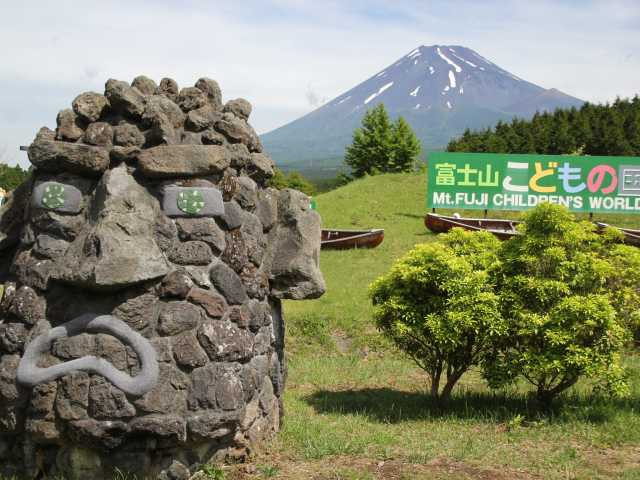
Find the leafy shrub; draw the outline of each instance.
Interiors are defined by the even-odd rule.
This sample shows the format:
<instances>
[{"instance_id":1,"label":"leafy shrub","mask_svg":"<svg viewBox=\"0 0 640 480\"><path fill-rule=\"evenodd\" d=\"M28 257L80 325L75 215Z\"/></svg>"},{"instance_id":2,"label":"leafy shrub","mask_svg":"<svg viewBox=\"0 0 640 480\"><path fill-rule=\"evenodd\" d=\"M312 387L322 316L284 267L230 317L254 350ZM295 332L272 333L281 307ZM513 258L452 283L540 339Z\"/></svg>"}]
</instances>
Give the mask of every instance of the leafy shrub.
<instances>
[{"instance_id":1,"label":"leafy shrub","mask_svg":"<svg viewBox=\"0 0 640 480\"><path fill-rule=\"evenodd\" d=\"M612 304L618 314L619 321L630 331L637 345L640 343L640 251L637 247L626 245L614 245L608 252L608 257L613 265L613 274L608 278L607 289L611 293L610 298Z\"/></svg>"},{"instance_id":2,"label":"leafy shrub","mask_svg":"<svg viewBox=\"0 0 640 480\"><path fill-rule=\"evenodd\" d=\"M432 396L446 402L456 383L471 366L480 364L493 346L495 338L499 338L506 333L506 325L499 312L498 296L493 292L487 269L496 262L499 243L491 234L485 232L473 233L455 229L449 234L442 236L443 242L418 245L392 267L389 273L376 280L370 287L370 295L376 307L375 318L379 329L413 359L430 376ZM445 380L444 386L440 389L441 380Z\"/></svg>"},{"instance_id":3,"label":"leafy shrub","mask_svg":"<svg viewBox=\"0 0 640 480\"><path fill-rule=\"evenodd\" d=\"M521 376L535 387L538 400L546 405L584 376L594 380L597 388L615 395L625 395L629 390L620 357L631 330L638 331L640 324L640 250L619 244L620 233L611 230L600 236L591 222L576 222L567 208L543 203L526 214L518 236L501 244L488 232L471 233L456 229L440 237L441 242L418 245L392 267L389 273L375 281L370 288L370 294L376 307L375 319L380 330L414 360L430 376L432 396L446 401L459 378L472 366L479 364L490 387L499 388L513 383ZM445 386L440 391L440 381L446 377Z\"/></svg>"},{"instance_id":4,"label":"leafy shrub","mask_svg":"<svg viewBox=\"0 0 640 480\"><path fill-rule=\"evenodd\" d=\"M520 235L504 244L499 254L500 262L493 271L496 291L500 297L500 312L510 325L508 334L492 355L485 358L484 373L491 386L498 387L512 382L520 376L535 386L538 399L545 405L584 376L600 380L610 393L623 394L627 389L620 363L620 352L627 338L627 331L621 323L615 306L627 308L630 304L612 301L611 284L617 277L615 262L608 258L611 237L598 235L593 224L586 222L576 222L566 208L550 204L542 204L526 214Z\"/></svg>"}]
</instances>

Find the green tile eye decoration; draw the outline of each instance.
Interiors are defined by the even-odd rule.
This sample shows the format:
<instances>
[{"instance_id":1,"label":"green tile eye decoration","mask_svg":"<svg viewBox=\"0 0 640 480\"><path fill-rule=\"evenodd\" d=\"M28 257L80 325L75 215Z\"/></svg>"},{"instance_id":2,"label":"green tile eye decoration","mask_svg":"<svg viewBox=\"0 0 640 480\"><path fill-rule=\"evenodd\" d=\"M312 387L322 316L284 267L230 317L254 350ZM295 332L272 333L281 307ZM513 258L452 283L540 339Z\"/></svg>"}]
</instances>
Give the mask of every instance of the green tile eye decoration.
<instances>
[{"instance_id":1,"label":"green tile eye decoration","mask_svg":"<svg viewBox=\"0 0 640 480\"><path fill-rule=\"evenodd\" d=\"M188 214L192 215L196 215L203 209L205 205L204 198L202 194L199 190L189 190L180 192L177 199L177 205L180 210Z\"/></svg>"},{"instance_id":2,"label":"green tile eye decoration","mask_svg":"<svg viewBox=\"0 0 640 480\"><path fill-rule=\"evenodd\" d=\"M49 209L54 209L63 207L65 203L65 189L63 185L47 185L42 196L42 205Z\"/></svg>"}]
</instances>

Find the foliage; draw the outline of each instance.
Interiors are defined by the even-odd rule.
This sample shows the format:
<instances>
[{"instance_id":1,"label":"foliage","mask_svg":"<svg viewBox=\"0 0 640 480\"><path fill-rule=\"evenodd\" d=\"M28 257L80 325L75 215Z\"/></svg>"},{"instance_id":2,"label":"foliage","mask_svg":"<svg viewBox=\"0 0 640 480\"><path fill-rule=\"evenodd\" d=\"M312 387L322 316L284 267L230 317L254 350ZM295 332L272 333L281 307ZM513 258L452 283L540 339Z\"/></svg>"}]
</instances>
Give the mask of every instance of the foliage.
<instances>
[{"instance_id":1,"label":"foliage","mask_svg":"<svg viewBox=\"0 0 640 480\"><path fill-rule=\"evenodd\" d=\"M310 196L312 196L315 192L315 186L300 173L296 171L292 171L286 174L279 169L275 167L273 176L269 181L269 186L281 190L281 189L290 188L298 190Z\"/></svg>"},{"instance_id":2,"label":"foliage","mask_svg":"<svg viewBox=\"0 0 640 480\"><path fill-rule=\"evenodd\" d=\"M224 470L216 465L207 465L202 466L202 471L208 479L213 480L224 480L226 477Z\"/></svg>"},{"instance_id":3,"label":"foliage","mask_svg":"<svg viewBox=\"0 0 640 480\"><path fill-rule=\"evenodd\" d=\"M276 477L279 473L280 469L277 466L273 465L265 465L260 467L259 466L258 470L261 474L263 477L268 478Z\"/></svg>"},{"instance_id":4,"label":"foliage","mask_svg":"<svg viewBox=\"0 0 640 480\"><path fill-rule=\"evenodd\" d=\"M23 169L18 165L11 167L3 163L0 163L0 188L2 188L8 192L13 190L27 179L28 171Z\"/></svg>"},{"instance_id":5,"label":"foliage","mask_svg":"<svg viewBox=\"0 0 640 480\"><path fill-rule=\"evenodd\" d=\"M268 181L268 186L275 188L279 190L287 188L288 184L287 177L283 171L277 168L274 168L274 174Z\"/></svg>"},{"instance_id":6,"label":"foliage","mask_svg":"<svg viewBox=\"0 0 640 480\"><path fill-rule=\"evenodd\" d=\"M351 174L357 178L370 174L411 171L421 148L420 143L407 122L400 116L394 124L390 119L383 103L366 112L362 121L362 127L355 130L352 144L346 148L345 162L351 169Z\"/></svg>"},{"instance_id":7,"label":"foliage","mask_svg":"<svg viewBox=\"0 0 640 480\"><path fill-rule=\"evenodd\" d=\"M496 260L498 241L488 232L471 233L456 229L442 238L443 242L418 245L394 265L388 274L375 281L369 290L374 304L378 307L375 312L375 319L379 328L401 349L409 355L430 376L432 396L447 401L453 388L462 375L473 365L478 365L493 345L493 339L504 334L506 326L498 311L499 305L498 298L492 291L487 270ZM445 386L440 391L440 381L446 376Z\"/></svg>"},{"instance_id":8,"label":"foliage","mask_svg":"<svg viewBox=\"0 0 640 480\"><path fill-rule=\"evenodd\" d=\"M557 154L569 154L578 151L586 155L621 155L636 156L640 155L640 97L636 96L630 100L618 99L611 104L597 105L586 103L579 109L558 109L552 113L536 113L530 121L515 118L510 124L499 122L493 129L489 128L481 131L473 132L467 129L461 137L450 141L446 150L453 152L522 153Z\"/></svg>"},{"instance_id":9,"label":"foliage","mask_svg":"<svg viewBox=\"0 0 640 480\"><path fill-rule=\"evenodd\" d=\"M420 153L421 149L421 144L408 123L400 116L393 125L392 130L392 147L391 158L387 168L377 167L384 172L401 172L413 170L417 157Z\"/></svg>"},{"instance_id":10,"label":"foliage","mask_svg":"<svg viewBox=\"0 0 640 480\"><path fill-rule=\"evenodd\" d=\"M602 382L609 393L624 394L627 388L620 363L620 352L627 338L627 331L620 322L608 286L614 274L614 266L604 253L610 250L610 237L596 235L594 224L587 222L576 222L565 207L544 203L525 214L520 236L504 243L499 255L500 261L493 270L496 291L499 295L501 315L509 321L509 333L503 342L490 357L485 358L484 373L491 386L498 387L511 383L521 376L535 386L538 399L545 404L574 384L584 375Z\"/></svg>"},{"instance_id":11,"label":"foliage","mask_svg":"<svg viewBox=\"0 0 640 480\"><path fill-rule=\"evenodd\" d=\"M607 280L607 290L611 293L610 298L612 305L618 314L618 319L633 335L636 344L640 343L640 251L637 247L626 245L616 245L608 249L607 256L613 267L612 273Z\"/></svg>"},{"instance_id":12,"label":"foliage","mask_svg":"<svg viewBox=\"0 0 640 480\"><path fill-rule=\"evenodd\" d=\"M287 176L288 183L288 187L298 190L310 196L314 194L315 190L314 185L305 178L300 173L296 171L291 171Z\"/></svg>"},{"instance_id":13,"label":"foliage","mask_svg":"<svg viewBox=\"0 0 640 480\"><path fill-rule=\"evenodd\" d=\"M382 332L429 374L432 384L432 394L445 400L462 374L474 365L481 365L486 379L494 389L512 384L522 377L532 384L541 403L547 404L584 376L596 381L596 387L610 394L623 395L629 390L619 359L630 329L637 329L640 321L640 253L631 247L616 244L619 235L612 230L603 235L598 235L592 222L576 222L567 208L543 203L525 215L520 235L498 247L494 238L486 232L474 234L455 230L441 237L442 243L418 245L371 286L370 294L377 308L373 316ZM439 391L439 381L446 375L444 390Z\"/></svg>"}]
</instances>

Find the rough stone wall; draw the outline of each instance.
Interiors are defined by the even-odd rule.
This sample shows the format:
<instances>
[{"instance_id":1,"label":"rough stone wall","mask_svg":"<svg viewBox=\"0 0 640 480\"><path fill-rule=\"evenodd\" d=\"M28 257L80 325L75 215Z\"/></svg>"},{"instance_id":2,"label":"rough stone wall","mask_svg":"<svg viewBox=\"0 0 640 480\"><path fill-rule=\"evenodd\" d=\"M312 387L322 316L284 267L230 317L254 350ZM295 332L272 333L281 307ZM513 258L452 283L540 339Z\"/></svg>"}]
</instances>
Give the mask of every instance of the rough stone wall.
<instances>
[{"instance_id":1,"label":"rough stone wall","mask_svg":"<svg viewBox=\"0 0 640 480\"><path fill-rule=\"evenodd\" d=\"M104 94L89 92L77 96L71 108L58 113L56 132L42 127L27 153L35 171L0 210L0 276L5 288L0 305L0 474L29 476L62 474L70 478L111 478L114 468L158 478L184 478L206 460L245 456L252 445L278 430L282 416L282 396L286 374L281 299L316 298L325 291L318 263L321 221L305 195L293 190L276 191L264 185L273 173L273 162L262 150L261 141L247 122L252 106L241 98L223 103L217 82L202 77L194 86L181 89L168 77L158 84L142 75L129 83L109 79ZM26 348L39 336L86 313L113 315L147 340L154 349L160 374L152 389L141 395L126 393L93 370L76 370L31 387L20 383L17 373ZM141 367L134 348L112 335L93 331L55 339L38 360L38 368L50 367L88 356L99 357L135 379Z\"/></svg>"}]
</instances>

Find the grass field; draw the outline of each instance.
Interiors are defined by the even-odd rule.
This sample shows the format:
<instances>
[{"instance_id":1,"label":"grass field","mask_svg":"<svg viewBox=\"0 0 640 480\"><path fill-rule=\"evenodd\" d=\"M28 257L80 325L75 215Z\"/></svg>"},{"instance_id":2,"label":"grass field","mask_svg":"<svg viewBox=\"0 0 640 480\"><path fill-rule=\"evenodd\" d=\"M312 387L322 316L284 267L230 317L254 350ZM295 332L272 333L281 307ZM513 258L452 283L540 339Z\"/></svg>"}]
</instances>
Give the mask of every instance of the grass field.
<instances>
[{"instance_id":1,"label":"grass field","mask_svg":"<svg viewBox=\"0 0 640 480\"><path fill-rule=\"evenodd\" d=\"M627 359L632 375L633 395L627 400L609 400L592 396L587 385L579 384L548 413L540 413L529 400L525 386L511 391L490 392L475 371L464 377L448 407L438 408L426 393L426 376L379 335L372 322L372 307L367 296L367 286L416 243L434 241L437 237L424 230L424 175L400 174L366 178L316 197L324 225L333 228L385 227L385 242L375 250L322 251L321 265L327 284L327 293L319 300L285 303L288 326L289 379L285 397L285 427L275 440L255 456L251 465L231 468L225 478L350 479L505 479L509 478L571 479L640 479L640 358L630 354ZM615 224L633 226L636 221L632 215L597 218Z\"/></svg>"}]
</instances>

